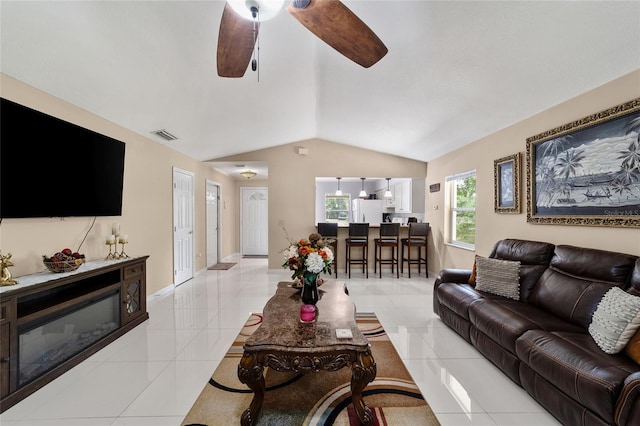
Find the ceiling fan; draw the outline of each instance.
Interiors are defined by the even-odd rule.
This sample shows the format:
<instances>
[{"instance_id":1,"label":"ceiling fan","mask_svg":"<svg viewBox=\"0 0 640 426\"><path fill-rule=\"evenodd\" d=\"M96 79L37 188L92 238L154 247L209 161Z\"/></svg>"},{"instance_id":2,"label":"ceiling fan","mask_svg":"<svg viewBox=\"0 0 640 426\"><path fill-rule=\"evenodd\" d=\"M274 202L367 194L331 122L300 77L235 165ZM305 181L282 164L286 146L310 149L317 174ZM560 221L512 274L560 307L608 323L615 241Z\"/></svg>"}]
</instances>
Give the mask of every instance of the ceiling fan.
<instances>
[{"instance_id":1,"label":"ceiling fan","mask_svg":"<svg viewBox=\"0 0 640 426\"><path fill-rule=\"evenodd\" d=\"M227 0L222 16L219 32L217 54L217 65L218 75L222 77L242 77L251 61L258 34L259 23L273 17L289 2L287 9L298 21L319 38L349 59L366 68L373 65L386 55L388 49L370 28L339 0ZM255 71L255 61L251 64Z\"/></svg>"}]
</instances>

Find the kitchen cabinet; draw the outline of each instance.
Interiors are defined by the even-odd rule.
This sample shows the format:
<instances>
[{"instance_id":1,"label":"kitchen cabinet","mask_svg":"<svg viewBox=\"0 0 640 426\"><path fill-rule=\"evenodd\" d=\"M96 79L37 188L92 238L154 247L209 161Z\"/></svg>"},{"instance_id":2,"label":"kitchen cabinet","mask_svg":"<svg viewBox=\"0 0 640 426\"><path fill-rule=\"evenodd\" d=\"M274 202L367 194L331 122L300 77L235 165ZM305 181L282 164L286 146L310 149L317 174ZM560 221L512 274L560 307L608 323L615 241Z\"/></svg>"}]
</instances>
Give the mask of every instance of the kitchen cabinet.
<instances>
[{"instance_id":1,"label":"kitchen cabinet","mask_svg":"<svg viewBox=\"0 0 640 426\"><path fill-rule=\"evenodd\" d=\"M394 198L395 213L411 213L411 179L407 179L393 185L392 184L393 189L392 192L394 195L393 200Z\"/></svg>"},{"instance_id":2,"label":"kitchen cabinet","mask_svg":"<svg viewBox=\"0 0 640 426\"><path fill-rule=\"evenodd\" d=\"M393 208L395 213L410 213L412 210L412 204L411 202L412 198L411 187L412 179L395 179L394 183L390 184L389 188L392 195L390 198L384 198L384 193L386 189L382 190L382 198L384 201L384 207L389 208Z\"/></svg>"}]
</instances>

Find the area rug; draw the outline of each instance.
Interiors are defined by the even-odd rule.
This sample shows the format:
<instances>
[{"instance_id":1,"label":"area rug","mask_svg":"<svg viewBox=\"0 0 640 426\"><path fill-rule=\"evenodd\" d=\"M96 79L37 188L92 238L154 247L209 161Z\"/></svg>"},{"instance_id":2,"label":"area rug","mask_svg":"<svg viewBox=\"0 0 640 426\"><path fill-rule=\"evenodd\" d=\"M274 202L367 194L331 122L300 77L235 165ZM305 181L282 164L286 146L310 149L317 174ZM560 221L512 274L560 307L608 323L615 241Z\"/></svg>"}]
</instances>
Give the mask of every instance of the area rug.
<instances>
[{"instance_id":1,"label":"area rug","mask_svg":"<svg viewBox=\"0 0 640 426\"><path fill-rule=\"evenodd\" d=\"M237 264L235 263L218 263L208 268L210 270L227 270Z\"/></svg>"},{"instance_id":2,"label":"area rug","mask_svg":"<svg viewBox=\"0 0 640 426\"><path fill-rule=\"evenodd\" d=\"M322 371L308 374L282 373L265 368L266 391L263 406L256 425L284 426L295 425L360 425L351 402L350 385L351 370L347 367L335 372ZM438 421L416 385L374 313L358 313L357 324L372 345L372 353L377 366L377 377L363 391L364 401L375 414L375 425L439 425ZM251 402L253 393L237 379L237 367L243 352L243 343L262 323L262 314L254 313L250 317L181 424L183 426L240 424L241 415Z\"/></svg>"}]
</instances>

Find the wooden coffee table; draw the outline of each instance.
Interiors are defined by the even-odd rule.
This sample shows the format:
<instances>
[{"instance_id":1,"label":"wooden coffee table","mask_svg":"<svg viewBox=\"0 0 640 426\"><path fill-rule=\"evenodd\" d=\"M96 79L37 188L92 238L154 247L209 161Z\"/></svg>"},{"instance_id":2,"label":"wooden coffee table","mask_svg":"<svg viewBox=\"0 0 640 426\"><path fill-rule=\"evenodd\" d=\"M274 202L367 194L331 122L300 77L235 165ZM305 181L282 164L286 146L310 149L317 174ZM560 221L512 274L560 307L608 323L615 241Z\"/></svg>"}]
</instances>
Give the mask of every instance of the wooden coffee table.
<instances>
[{"instance_id":1,"label":"wooden coffee table","mask_svg":"<svg viewBox=\"0 0 640 426\"><path fill-rule=\"evenodd\" d=\"M363 425L373 425L373 414L363 401L362 390L376 377L376 365L372 355L370 344L358 328L355 319L355 305L349 296L344 281L328 280L319 288L320 298L317 304L317 316L315 322L306 324L300 322L299 315L301 303L299 290L291 287L291 283L285 282L279 283L276 293L265 305L263 315L263 324L244 342L244 352L238 367L238 376L241 382L247 385L253 392L254 396L250 405L243 413L241 419L241 425L254 425L261 410L265 393L265 382L263 371L265 367L282 372L301 372L336 371L347 366L351 367L351 391L354 409ZM348 338L338 338L335 332L339 329L349 329L354 337Z\"/></svg>"}]
</instances>

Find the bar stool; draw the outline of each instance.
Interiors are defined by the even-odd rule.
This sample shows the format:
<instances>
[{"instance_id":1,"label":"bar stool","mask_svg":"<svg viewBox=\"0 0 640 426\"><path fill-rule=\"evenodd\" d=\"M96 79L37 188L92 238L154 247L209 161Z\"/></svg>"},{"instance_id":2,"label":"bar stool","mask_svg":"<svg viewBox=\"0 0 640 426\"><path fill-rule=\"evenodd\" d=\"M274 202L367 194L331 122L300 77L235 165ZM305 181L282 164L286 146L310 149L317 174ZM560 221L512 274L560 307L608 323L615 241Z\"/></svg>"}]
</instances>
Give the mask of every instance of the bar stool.
<instances>
[{"instance_id":1,"label":"bar stool","mask_svg":"<svg viewBox=\"0 0 640 426\"><path fill-rule=\"evenodd\" d=\"M409 223L408 238L401 238L401 272L404 273L404 263L407 262L408 270L408 277L411 278L411 264L418 264L418 273L421 273L421 265L424 264L426 276L428 279L427 250L427 237L430 230L430 226L429 223ZM412 248L418 248L418 258L412 258ZM423 258L422 251L423 246L424 248L424 256ZM405 247L407 252L405 258Z\"/></svg>"},{"instance_id":2,"label":"bar stool","mask_svg":"<svg viewBox=\"0 0 640 426\"><path fill-rule=\"evenodd\" d=\"M399 249L400 223L380 223L379 238L374 239L375 245L375 254L374 273L379 265L379 277L382 278L382 264L391 264L391 271L393 274L395 268L397 278L399 278L398 251ZM382 253L382 249L385 248L391 248L391 257L386 259L383 258Z\"/></svg>"},{"instance_id":3,"label":"bar stool","mask_svg":"<svg viewBox=\"0 0 640 426\"><path fill-rule=\"evenodd\" d=\"M348 273L348 277L351 278L351 264L362 264L363 271L368 279L368 258L369 223L349 223L349 233L346 239L346 268ZM352 256L352 249L362 249L362 255L359 259Z\"/></svg>"},{"instance_id":4,"label":"bar stool","mask_svg":"<svg viewBox=\"0 0 640 426\"><path fill-rule=\"evenodd\" d=\"M333 223L326 222L322 223L318 223L317 228L318 232L323 238L328 240L328 244L331 248L333 252L334 257L333 262L333 266L336 279L338 276L338 267L337 263L338 257L338 244L337 240L338 234L338 223Z\"/></svg>"}]
</instances>

